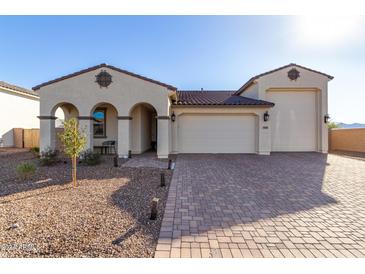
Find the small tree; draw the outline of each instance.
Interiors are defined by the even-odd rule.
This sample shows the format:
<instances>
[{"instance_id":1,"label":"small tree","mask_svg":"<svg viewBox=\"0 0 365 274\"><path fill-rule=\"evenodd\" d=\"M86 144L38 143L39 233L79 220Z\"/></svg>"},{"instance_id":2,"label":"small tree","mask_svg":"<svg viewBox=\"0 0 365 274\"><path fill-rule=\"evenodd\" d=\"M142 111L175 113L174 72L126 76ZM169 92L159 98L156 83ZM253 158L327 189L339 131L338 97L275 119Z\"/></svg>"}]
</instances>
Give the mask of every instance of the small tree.
<instances>
[{"instance_id":1,"label":"small tree","mask_svg":"<svg viewBox=\"0 0 365 274\"><path fill-rule=\"evenodd\" d=\"M327 125L329 129L338 128L340 127L338 123L331 121L327 124Z\"/></svg>"},{"instance_id":2,"label":"small tree","mask_svg":"<svg viewBox=\"0 0 365 274\"><path fill-rule=\"evenodd\" d=\"M63 122L64 128L63 133L59 134L59 137L64 146L64 150L65 154L71 158L72 166L72 178L74 187L78 186L77 185L76 175L77 165L77 158L81 153L84 149L86 144L86 136L84 132L79 129L77 120L74 118L72 118L67 121Z\"/></svg>"}]
</instances>

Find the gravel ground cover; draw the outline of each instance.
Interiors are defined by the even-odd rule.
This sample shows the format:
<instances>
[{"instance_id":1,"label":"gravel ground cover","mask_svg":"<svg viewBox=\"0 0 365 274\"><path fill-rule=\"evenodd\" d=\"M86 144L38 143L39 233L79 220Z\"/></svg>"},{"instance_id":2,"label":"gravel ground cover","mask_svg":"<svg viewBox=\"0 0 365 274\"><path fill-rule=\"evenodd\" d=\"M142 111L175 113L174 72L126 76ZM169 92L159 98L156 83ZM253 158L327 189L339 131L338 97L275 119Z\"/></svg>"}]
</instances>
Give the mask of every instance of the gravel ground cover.
<instances>
[{"instance_id":1,"label":"gravel ground cover","mask_svg":"<svg viewBox=\"0 0 365 274\"><path fill-rule=\"evenodd\" d=\"M78 166L78 178L79 186L74 189L70 183L71 179L70 164L59 163L50 167L37 167L36 175L30 180L22 181L16 177L15 166L22 162L38 162L33 153L24 150L16 149L0 149L0 257L153 257L157 242L169 185L172 175L172 171L158 168L147 168L113 167L112 158L104 158L104 162L97 166ZM149 220L151 200L155 197L159 198L158 213L157 219L153 221ZM163 188L159 187L161 171L165 173L167 186Z\"/></svg>"}]
</instances>

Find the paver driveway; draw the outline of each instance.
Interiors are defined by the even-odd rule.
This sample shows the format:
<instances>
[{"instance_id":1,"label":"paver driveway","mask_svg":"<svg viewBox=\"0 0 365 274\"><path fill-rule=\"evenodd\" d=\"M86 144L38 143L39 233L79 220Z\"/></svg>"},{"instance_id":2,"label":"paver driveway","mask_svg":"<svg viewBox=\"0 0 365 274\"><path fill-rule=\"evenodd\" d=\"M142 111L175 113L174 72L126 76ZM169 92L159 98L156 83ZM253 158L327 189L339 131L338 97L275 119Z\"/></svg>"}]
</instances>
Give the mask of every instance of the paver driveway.
<instances>
[{"instance_id":1,"label":"paver driveway","mask_svg":"<svg viewBox=\"0 0 365 274\"><path fill-rule=\"evenodd\" d=\"M155 257L365 257L365 161L337 155L313 153L274 153L270 156L246 155L179 155L171 184L158 244L156 250Z\"/></svg>"}]
</instances>

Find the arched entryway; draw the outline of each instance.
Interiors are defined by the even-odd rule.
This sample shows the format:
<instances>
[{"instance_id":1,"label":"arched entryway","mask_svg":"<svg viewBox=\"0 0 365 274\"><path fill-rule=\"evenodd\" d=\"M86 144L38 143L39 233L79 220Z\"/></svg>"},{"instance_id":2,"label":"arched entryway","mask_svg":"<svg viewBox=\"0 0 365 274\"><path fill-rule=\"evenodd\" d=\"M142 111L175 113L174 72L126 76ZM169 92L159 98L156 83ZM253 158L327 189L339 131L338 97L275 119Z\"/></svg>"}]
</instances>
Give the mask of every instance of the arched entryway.
<instances>
[{"instance_id":1,"label":"arched entryway","mask_svg":"<svg viewBox=\"0 0 365 274\"><path fill-rule=\"evenodd\" d=\"M105 154L116 154L118 150L118 111L111 103L99 103L92 108L90 113L91 121L90 141L92 148L95 152L99 152Z\"/></svg>"},{"instance_id":2,"label":"arched entryway","mask_svg":"<svg viewBox=\"0 0 365 274\"><path fill-rule=\"evenodd\" d=\"M130 111L129 115L131 118L131 124L130 133L131 139L130 144L131 150L133 154L139 154L143 153L147 151L152 151L157 152L157 112L155 108L151 104L145 103L139 103L134 105Z\"/></svg>"},{"instance_id":3,"label":"arched entryway","mask_svg":"<svg viewBox=\"0 0 365 274\"><path fill-rule=\"evenodd\" d=\"M54 147L51 147L57 150L62 152L63 151L63 147L58 135L63 132L64 126L63 127L63 122L68 120L72 118L78 118L79 114L79 112L77 108L74 104L66 102L62 102L53 107L51 111L51 117L54 117L54 130L52 130L52 137L51 135L52 140L51 143L52 143Z\"/></svg>"}]
</instances>

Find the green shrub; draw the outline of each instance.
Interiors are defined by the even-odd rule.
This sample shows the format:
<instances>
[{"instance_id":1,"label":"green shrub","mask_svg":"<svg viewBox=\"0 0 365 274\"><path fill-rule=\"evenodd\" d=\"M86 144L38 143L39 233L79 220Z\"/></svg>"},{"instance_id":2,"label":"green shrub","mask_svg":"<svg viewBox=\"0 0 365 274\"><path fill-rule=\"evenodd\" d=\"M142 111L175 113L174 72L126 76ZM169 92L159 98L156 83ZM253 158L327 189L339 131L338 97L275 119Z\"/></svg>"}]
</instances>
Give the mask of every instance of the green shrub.
<instances>
[{"instance_id":1,"label":"green shrub","mask_svg":"<svg viewBox=\"0 0 365 274\"><path fill-rule=\"evenodd\" d=\"M34 147L30 149L30 153L31 152L37 156L39 156L39 151L40 151L39 147Z\"/></svg>"},{"instance_id":2,"label":"green shrub","mask_svg":"<svg viewBox=\"0 0 365 274\"><path fill-rule=\"evenodd\" d=\"M41 156L39 160L40 161L40 165L45 166L49 166L53 165L58 162L58 152L55 150L50 149L52 148L48 148L41 152Z\"/></svg>"},{"instance_id":3,"label":"green shrub","mask_svg":"<svg viewBox=\"0 0 365 274\"><path fill-rule=\"evenodd\" d=\"M89 149L87 150L81 154L81 158L80 156L82 163L83 163L87 165L96 165L100 164L101 160L101 158L100 154L94 152Z\"/></svg>"},{"instance_id":4,"label":"green shrub","mask_svg":"<svg viewBox=\"0 0 365 274\"><path fill-rule=\"evenodd\" d=\"M39 147L32 147L30 150L30 151L35 153L39 153L40 150Z\"/></svg>"},{"instance_id":5,"label":"green shrub","mask_svg":"<svg viewBox=\"0 0 365 274\"><path fill-rule=\"evenodd\" d=\"M329 129L340 128L340 125L338 123L330 121L327 125L327 126Z\"/></svg>"},{"instance_id":6,"label":"green shrub","mask_svg":"<svg viewBox=\"0 0 365 274\"><path fill-rule=\"evenodd\" d=\"M24 163L20 164L16 167L16 171L18 175L21 179L28 179L32 177L35 173L36 169L35 165L32 163Z\"/></svg>"}]
</instances>

